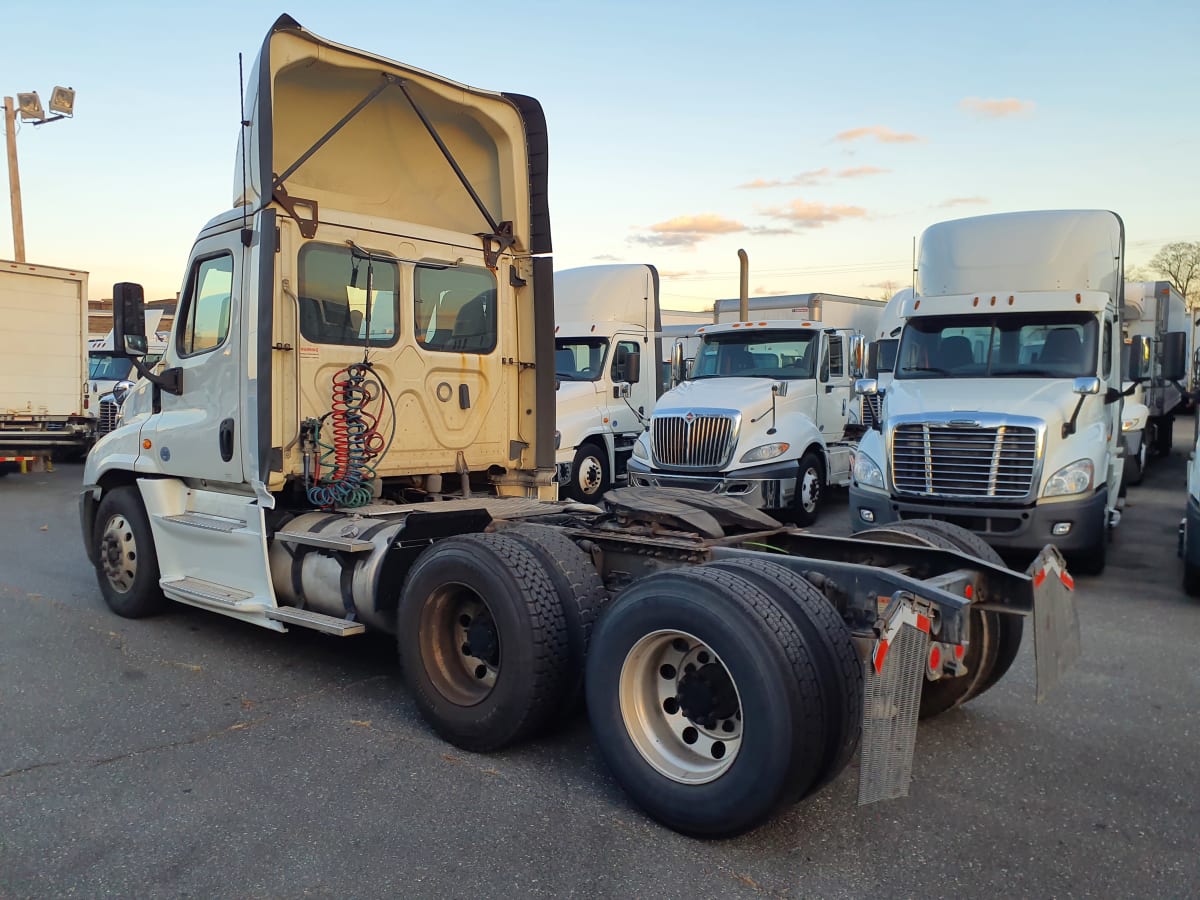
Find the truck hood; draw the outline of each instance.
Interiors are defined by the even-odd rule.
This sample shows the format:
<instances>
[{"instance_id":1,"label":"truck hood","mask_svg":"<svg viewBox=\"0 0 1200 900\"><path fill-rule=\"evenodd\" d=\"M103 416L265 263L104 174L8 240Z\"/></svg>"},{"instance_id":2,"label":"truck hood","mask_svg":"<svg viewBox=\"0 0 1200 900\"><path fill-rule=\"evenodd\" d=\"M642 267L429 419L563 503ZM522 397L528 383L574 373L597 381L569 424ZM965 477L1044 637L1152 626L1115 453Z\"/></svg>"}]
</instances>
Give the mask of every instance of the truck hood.
<instances>
[{"instance_id":1,"label":"truck hood","mask_svg":"<svg viewBox=\"0 0 1200 900\"><path fill-rule=\"evenodd\" d=\"M1058 380L1005 378L1001 379L955 379L937 380L895 379L888 386L886 398L888 417L908 415L982 412L1031 416L1050 422L1061 421L1070 417L1079 396L1072 392L1070 383Z\"/></svg>"},{"instance_id":2,"label":"truck hood","mask_svg":"<svg viewBox=\"0 0 1200 900\"><path fill-rule=\"evenodd\" d=\"M277 20L266 37L250 75L244 107L246 122L239 137L234 172L234 206L262 207L274 201L286 210L297 200L297 218L314 230L320 219L345 220L344 213L434 227L529 253L550 252L550 235L546 196L546 134L542 107L532 98L475 89L412 67L322 39L285 15ZM454 158L471 190L464 185L445 155Z\"/></svg>"},{"instance_id":3,"label":"truck hood","mask_svg":"<svg viewBox=\"0 0 1200 900\"><path fill-rule=\"evenodd\" d=\"M778 382L771 379L757 378L724 377L692 380L684 382L666 393L660 398L655 408L655 414L671 412L675 413L702 408L739 410L751 417L756 417L771 406L771 384L787 384L787 398L814 394L814 383L809 380Z\"/></svg>"}]
</instances>

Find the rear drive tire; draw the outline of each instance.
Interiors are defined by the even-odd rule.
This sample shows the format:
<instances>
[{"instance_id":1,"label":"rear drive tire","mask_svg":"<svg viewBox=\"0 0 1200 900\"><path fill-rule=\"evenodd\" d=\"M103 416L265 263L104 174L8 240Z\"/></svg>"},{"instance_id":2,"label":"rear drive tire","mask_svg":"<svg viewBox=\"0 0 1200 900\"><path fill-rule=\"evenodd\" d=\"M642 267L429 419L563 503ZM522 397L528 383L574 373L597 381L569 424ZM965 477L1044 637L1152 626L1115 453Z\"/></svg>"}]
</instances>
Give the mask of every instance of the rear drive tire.
<instances>
[{"instance_id":1,"label":"rear drive tire","mask_svg":"<svg viewBox=\"0 0 1200 900\"><path fill-rule=\"evenodd\" d=\"M402 667L421 714L444 739L468 751L490 752L521 740L543 728L560 708L565 687L571 678L568 630L560 599L550 576L535 554L519 540L499 534L475 534L446 538L422 553L407 577L397 611L398 650Z\"/></svg>"},{"instance_id":2,"label":"rear drive tire","mask_svg":"<svg viewBox=\"0 0 1200 900\"><path fill-rule=\"evenodd\" d=\"M964 676L925 681L922 692L919 716L923 719L932 717L962 704L989 686L988 679L998 657L998 614L981 611L972 605L969 616L970 642L963 659L968 672ZM916 542L929 547L972 553L946 534L949 528L958 528L948 523L929 524L929 520L908 520L857 533L856 537L902 543L898 536L909 536Z\"/></svg>"},{"instance_id":3,"label":"rear drive tire","mask_svg":"<svg viewBox=\"0 0 1200 900\"><path fill-rule=\"evenodd\" d=\"M567 634L569 660L561 710L568 714L576 710L582 700L582 686L586 656L596 618L609 599L608 593L589 556L558 529L540 525L522 523L504 527L500 533L521 543L536 557L554 585L564 614Z\"/></svg>"},{"instance_id":4,"label":"rear drive tire","mask_svg":"<svg viewBox=\"0 0 1200 900\"><path fill-rule=\"evenodd\" d=\"M809 449L801 459L799 463L795 496L792 505L792 518L797 526L807 526L815 523L818 517L825 485L825 476L824 465L818 453Z\"/></svg>"},{"instance_id":5,"label":"rear drive tire","mask_svg":"<svg viewBox=\"0 0 1200 900\"><path fill-rule=\"evenodd\" d=\"M672 829L697 836L718 837L739 834L765 821L785 800L801 797L818 776L826 745L824 714L819 686L820 664L790 616L754 583L730 572L686 567L643 577L622 592L600 616L589 653L585 686L589 716L597 748L618 782L649 815Z\"/></svg>"},{"instance_id":6,"label":"rear drive tire","mask_svg":"<svg viewBox=\"0 0 1200 900\"><path fill-rule=\"evenodd\" d=\"M781 609L789 614L815 655L825 713L826 745L820 772L809 792L815 792L838 776L850 761L858 747L861 736L863 711L863 667L847 625L832 603L813 583L787 567L766 559L739 558L721 560L701 567L728 571L746 578L774 599Z\"/></svg>"},{"instance_id":7,"label":"rear drive tire","mask_svg":"<svg viewBox=\"0 0 1200 900\"><path fill-rule=\"evenodd\" d=\"M105 493L98 507L93 537L96 574L101 592L109 608L119 616L135 619L157 614L165 609L167 601L160 587L160 574L153 537L146 512L137 487L131 485L115 488Z\"/></svg>"}]
</instances>

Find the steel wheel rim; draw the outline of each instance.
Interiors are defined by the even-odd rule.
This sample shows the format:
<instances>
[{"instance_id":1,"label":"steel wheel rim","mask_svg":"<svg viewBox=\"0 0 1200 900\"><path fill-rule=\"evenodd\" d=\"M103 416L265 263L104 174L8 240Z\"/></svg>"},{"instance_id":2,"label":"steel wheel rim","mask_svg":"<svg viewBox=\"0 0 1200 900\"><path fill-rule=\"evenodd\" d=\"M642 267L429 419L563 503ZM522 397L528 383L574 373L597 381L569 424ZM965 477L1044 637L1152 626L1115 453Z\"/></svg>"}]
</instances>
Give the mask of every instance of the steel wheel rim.
<instances>
[{"instance_id":1,"label":"steel wheel rim","mask_svg":"<svg viewBox=\"0 0 1200 900\"><path fill-rule=\"evenodd\" d=\"M592 495L598 492L603 480L603 468L600 459L594 455L589 455L582 460L577 472L576 481L581 491L587 495Z\"/></svg>"},{"instance_id":2,"label":"steel wheel rim","mask_svg":"<svg viewBox=\"0 0 1200 900\"><path fill-rule=\"evenodd\" d=\"M501 658L500 636L489 606L472 588L457 582L443 586L429 596L422 609L419 626L419 644L422 665L433 686L445 699L459 706L473 706L485 700L492 692L498 680ZM489 624L494 647L478 646Z\"/></svg>"},{"instance_id":3,"label":"steel wheel rim","mask_svg":"<svg viewBox=\"0 0 1200 900\"><path fill-rule=\"evenodd\" d=\"M806 513L813 513L817 509L820 493L820 480L818 470L814 467L808 467L804 473L801 485L801 504Z\"/></svg>"},{"instance_id":4,"label":"steel wheel rim","mask_svg":"<svg viewBox=\"0 0 1200 900\"><path fill-rule=\"evenodd\" d=\"M107 519L100 541L99 556L104 574L113 590L123 594L131 590L137 574L137 546L131 525L124 515L116 514Z\"/></svg>"},{"instance_id":5,"label":"steel wheel rim","mask_svg":"<svg viewBox=\"0 0 1200 900\"><path fill-rule=\"evenodd\" d=\"M619 701L626 734L645 761L659 773L675 782L694 785L709 783L724 775L736 760L742 743L743 729L740 696L730 673L712 649L691 634L673 630L658 630L641 638L627 653L619 676ZM693 686L705 683L705 677L721 678L728 681L728 696L722 683L708 718L689 718L680 697L693 698L704 693ZM684 683L691 677L693 688Z\"/></svg>"}]
</instances>

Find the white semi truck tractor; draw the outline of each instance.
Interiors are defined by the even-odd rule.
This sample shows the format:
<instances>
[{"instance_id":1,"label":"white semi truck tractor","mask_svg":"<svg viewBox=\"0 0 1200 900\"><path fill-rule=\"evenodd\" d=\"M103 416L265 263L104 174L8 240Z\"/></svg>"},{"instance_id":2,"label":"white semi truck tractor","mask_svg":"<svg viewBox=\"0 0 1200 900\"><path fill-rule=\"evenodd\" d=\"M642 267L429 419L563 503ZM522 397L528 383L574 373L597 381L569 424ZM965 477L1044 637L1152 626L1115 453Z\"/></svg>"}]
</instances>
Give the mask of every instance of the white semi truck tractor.
<instances>
[{"instance_id":1,"label":"white semi truck tractor","mask_svg":"<svg viewBox=\"0 0 1200 900\"><path fill-rule=\"evenodd\" d=\"M930 516L966 527L996 548L1031 552L1050 542L1073 558L1076 569L1098 573L1104 566L1110 530L1119 521L1118 500L1123 464L1121 456L1122 399L1121 344L1124 232L1120 218L1112 212L1084 210L1010 213L943 222L926 229L920 241L915 293L902 303L904 323L893 379L883 401L881 422L859 441L850 493L851 526L856 530ZM867 395L878 392L878 382L865 379L857 388Z\"/></svg>"},{"instance_id":2,"label":"white semi truck tractor","mask_svg":"<svg viewBox=\"0 0 1200 900\"><path fill-rule=\"evenodd\" d=\"M146 617L177 601L277 632L306 627L345 640L372 628L395 636L401 668L421 714L444 739L471 751L488 752L532 737L586 704L598 753L638 804L670 828L705 837L743 832L837 777L860 749L859 796L863 803L904 794L910 781L917 719L965 702L993 685L1008 666L1025 617L1034 618L1039 692L1055 682L1079 651L1071 580L1057 551L1048 547L1026 574L1009 570L969 533L937 523L903 523L857 538L820 537L793 530L736 499L693 491L611 490L595 504L556 501L554 288L547 186L547 131L539 103L529 97L481 90L318 37L285 16L270 29L250 78L232 208L204 226L187 260L178 313L159 374L146 368L141 288L128 282L114 288L114 352L135 359L144 377L129 393L119 425L96 443L85 467L81 497L82 536L104 600L118 616Z\"/></svg>"}]
</instances>

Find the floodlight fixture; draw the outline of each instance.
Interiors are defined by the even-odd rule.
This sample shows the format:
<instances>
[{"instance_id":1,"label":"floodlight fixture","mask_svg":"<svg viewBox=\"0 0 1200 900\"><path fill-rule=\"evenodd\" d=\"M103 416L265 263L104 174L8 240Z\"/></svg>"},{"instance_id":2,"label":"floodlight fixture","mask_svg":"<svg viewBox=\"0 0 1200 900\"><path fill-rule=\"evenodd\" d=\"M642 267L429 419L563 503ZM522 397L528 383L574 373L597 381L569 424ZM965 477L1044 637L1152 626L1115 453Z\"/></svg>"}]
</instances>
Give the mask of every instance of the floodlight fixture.
<instances>
[{"instance_id":1,"label":"floodlight fixture","mask_svg":"<svg viewBox=\"0 0 1200 900\"><path fill-rule=\"evenodd\" d=\"M21 92L17 93L18 109L22 121L39 121L45 118L45 113L38 92Z\"/></svg>"},{"instance_id":2,"label":"floodlight fixture","mask_svg":"<svg viewBox=\"0 0 1200 900\"><path fill-rule=\"evenodd\" d=\"M73 110L75 99L75 90L70 87L56 86L53 90L49 106L50 112L69 117L73 116Z\"/></svg>"}]
</instances>

